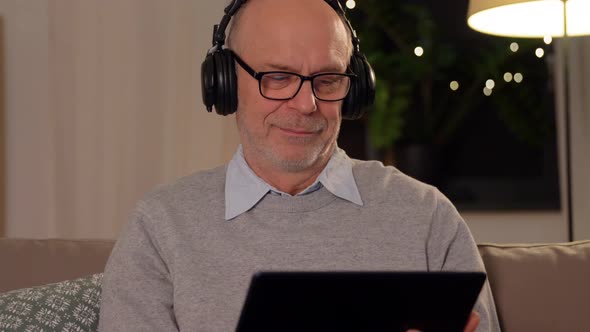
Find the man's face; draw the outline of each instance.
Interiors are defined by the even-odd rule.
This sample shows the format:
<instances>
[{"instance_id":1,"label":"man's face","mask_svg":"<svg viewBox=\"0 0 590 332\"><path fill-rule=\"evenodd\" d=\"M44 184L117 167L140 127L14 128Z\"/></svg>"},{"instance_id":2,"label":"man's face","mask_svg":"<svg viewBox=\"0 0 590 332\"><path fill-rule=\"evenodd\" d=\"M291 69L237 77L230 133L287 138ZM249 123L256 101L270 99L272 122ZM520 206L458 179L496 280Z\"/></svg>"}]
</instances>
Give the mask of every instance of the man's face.
<instances>
[{"instance_id":1,"label":"man's face","mask_svg":"<svg viewBox=\"0 0 590 332\"><path fill-rule=\"evenodd\" d=\"M236 66L238 79L238 100L237 121L246 160L255 171L262 169L283 172L299 172L324 166L334 149L340 126L342 101L330 102L315 100L310 82L306 81L293 99L285 101L268 100L259 93L258 81L245 72L241 67ZM335 12L322 0L255 0L246 6L235 37L234 51L257 72L272 71L287 71L309 76L317 73L328 72L345 72L349 60L347 51L349 43L345 28Z\"/></svg>"}]
</instances>

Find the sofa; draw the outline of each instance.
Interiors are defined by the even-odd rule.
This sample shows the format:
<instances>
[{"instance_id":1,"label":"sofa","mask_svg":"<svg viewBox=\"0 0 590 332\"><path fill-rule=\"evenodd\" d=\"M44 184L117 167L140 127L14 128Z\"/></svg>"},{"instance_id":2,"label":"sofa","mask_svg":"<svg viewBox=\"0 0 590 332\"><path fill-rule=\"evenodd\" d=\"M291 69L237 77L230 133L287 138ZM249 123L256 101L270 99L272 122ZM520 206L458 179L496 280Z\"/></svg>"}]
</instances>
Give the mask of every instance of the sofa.
<instances>
[{"instance_id":1,"label":"sofa","mask_svg":"<svg viewBox=\"0 0 590 332\"><path fill-rule=\"evenodd\" d=\"M114 242L106 240L62 240L58 239L42 240L0 238L0 331L95 331L97 327L100 299L100 284L103 270ZM478 248L485 264L502 328L504 332L590 331L590 308L587 303L590 299L590 241L578 241L569 243L500 245L496 244L479 244Z\"/></svg>"}]
</instances>

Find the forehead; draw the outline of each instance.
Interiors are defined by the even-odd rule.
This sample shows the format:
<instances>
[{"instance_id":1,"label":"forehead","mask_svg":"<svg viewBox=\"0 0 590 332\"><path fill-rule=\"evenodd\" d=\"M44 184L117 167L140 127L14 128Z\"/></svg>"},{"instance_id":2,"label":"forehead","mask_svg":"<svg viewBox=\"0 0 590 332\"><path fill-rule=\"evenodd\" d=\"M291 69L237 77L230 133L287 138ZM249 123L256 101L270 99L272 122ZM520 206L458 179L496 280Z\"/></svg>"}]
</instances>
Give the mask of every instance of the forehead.
<instances>
[{"instance_id":1,"label":"forehead","mask_svg":"<svg viewBox=\"0 0 590 332\"><path fill-rule=\"evenodd\" d=\"M348 49L350 45L346 28L336 12L324 0L253 0L243 9L236 35L235 42L239 53L250 60L263 64L269 62L284 62L295 67L305 65L309 67L331 65L345 66L348 62Z\"/></svg>"}]
</instances>

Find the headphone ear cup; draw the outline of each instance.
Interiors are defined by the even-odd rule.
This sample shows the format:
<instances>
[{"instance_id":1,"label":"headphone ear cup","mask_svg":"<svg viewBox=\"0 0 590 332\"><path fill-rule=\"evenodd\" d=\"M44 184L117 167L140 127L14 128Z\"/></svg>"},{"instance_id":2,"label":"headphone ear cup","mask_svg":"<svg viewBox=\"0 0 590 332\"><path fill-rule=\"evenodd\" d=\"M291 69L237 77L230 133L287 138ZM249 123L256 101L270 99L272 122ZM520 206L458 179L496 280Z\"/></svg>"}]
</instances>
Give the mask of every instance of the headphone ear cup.
<instances>
[{"instance_id":1,"label":"headphone ear cup","mask_svg":"<svg viewBox=\"0 0 590 332\"><path fill-rule=\"evenodd\" d=\"M232 114L236 112L238 103L237 82L237 78L235 64L235 60L232 52L230 51L224 50L224 57L226 61L226 66L227 70L226 74L227 82L226 88L227 104L226 102L227 107L226 111L224 115Z\"/></svg>"},{"instance_id":2,"label":"headphone ear cup","mask_svg":"<svg viewBox=\"0 0 590 332\"><path fill-rule=\"evenodd\" d=\"M211 112L216 100L215 65L214 57L212 54L208 54L203 62L201 66L201 86L202 100L206 107L208 112Z\"/></svg>"},{"instance_id":3,"label":"headphone ear cup","mask_svg":"<svg viewBox=\"0 0 590 332\"><path fill-rule=\"evenodd\" d=\"M361 118L364 114L369 106L373 105L375 90L375 75L373 70L363 54L356 51L351 58L350 65L352 72L356 74L356 78L352 80L349 93L343 102L342 115L344 119L355 120Z\"/></svg>"},{"instance_id":4,"label":"headphone ear cup","mask_svg":"<svg viewBox=\"0 0 590 332\"><path fill-rule=\"evenodd\" d=\"M223 56L222 51L218 51L214 53L215 66L216 68L215 74L216 78L216 83L215 87L216 93L215 107L216 113L221 115L225 115L227 110L226 109L227 105L226 101L227 99L225 95L226 93L226 74L225 76L226 68L226 63Z\"/></svg>"},{"instance_id":5,"label":"headphone ear cup","mask_svg":"<svg viewBox=\"0 0 590 332\"><path fill-rule=\"evenodd\" d=\"M342 110L342 115L344 119L353 120L358 119L359 106L362 101L363 95L362 91L364 87L365 76L364 69L361 65L358 60L355 52L351 58L350 63L350 67L352 71L357 76L351 81L351 85L349 93L346 98Z\"/></svg>"},{"instance_id":6,"label":"headphone ear cup","mask_svg":"<svg viewBox=\"0 0 590 332\"><path fill-rule=\"evenodd\" d=\"M209 111L211 111L211 107L214 106L216 113L222 115L228 115L234 113L237 108L237 81L234 58L232 53L223 49L214 52L206 57L201 67L201 73L202 95L203 101Z\"/></svg>"},{"instance_id":7,"label":"headphone ear cup","mask_svg":"<svg viewBox=\"0 0 590 332\"><path fill-rule=\"evenodd\" d=\"M217 92L217 99L218 105L216 104L217 113L221 115L228 115L234 113L237 108L237 80L235 68L235 63L233 55L230 51L225 50L216 51L216 64L219 65L217 75L218 79Z\"/></svg>"},{"instance_id":8,"label":"headphone ear cup","mask_svg":"<svg viewBox=\"0 0 590 332\"><path fill-rule=\"evenodd\" d=\"M375 72L366 58L364 54L362 54L362 63L364 67L366 75L365 80L365 97L364 102L361 106L361 111L364 113L374 104L375 94L376 79Z\"/></svg>"}]
</instances>

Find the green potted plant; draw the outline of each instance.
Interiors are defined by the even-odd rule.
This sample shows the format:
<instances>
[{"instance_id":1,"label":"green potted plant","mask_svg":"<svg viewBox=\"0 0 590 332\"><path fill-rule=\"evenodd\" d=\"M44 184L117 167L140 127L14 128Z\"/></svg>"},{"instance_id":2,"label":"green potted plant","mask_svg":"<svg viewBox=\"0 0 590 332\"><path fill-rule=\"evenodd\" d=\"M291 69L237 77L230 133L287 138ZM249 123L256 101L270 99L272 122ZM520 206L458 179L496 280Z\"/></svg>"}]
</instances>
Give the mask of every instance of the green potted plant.
<instances>
[{"instance_id":1,"label":"green potted plant","mask_svg":"<svg viewBox=\"0 0 590 332\"><path fill-rule=\"evenodd\" d=\"M506 71L516 72L524 66L523 57L530 57L540 41L530 40L519 40L519 52L510 51L511 39L486 36L473 32L474 39L451 37L436 20L428 7L411 1L395 0L361 0L351 14L351 18L361 41L361 46L377 75L375 103L367 118L368 137L373 148L381 152L383 162L398 164L408 161L431 167L436 163L427 158L435 158L440 147L448 143L469 114L487 107L493 108L506 127L522 140L532 144L541 144L548 135L552 134L552 124L543 120L546 112L538 99L533 97L535 86L504 81L503 76ZM494 81L493 96L486 98L482 91L489 79ZM527 78L547 81L547 69L526 71L540 76ZM546 66L545 61L539 60L537 66Z\"/></svg>"}]
</instances>

